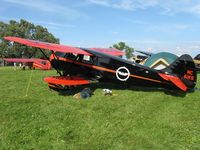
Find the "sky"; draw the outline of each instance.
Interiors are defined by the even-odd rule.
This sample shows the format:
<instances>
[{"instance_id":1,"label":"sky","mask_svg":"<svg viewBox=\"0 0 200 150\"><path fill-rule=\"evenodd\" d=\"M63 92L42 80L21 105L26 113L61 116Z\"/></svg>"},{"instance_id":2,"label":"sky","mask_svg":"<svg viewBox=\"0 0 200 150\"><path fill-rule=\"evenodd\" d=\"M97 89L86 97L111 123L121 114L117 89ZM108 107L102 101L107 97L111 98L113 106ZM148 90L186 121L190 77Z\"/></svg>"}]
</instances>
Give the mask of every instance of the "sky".
<instances>
[{"instance_id":1,"label":"sky","mask_svg":"<svg viewBox=\"0 0 200 150\"><path fill-rule=\"evenodd\" d=\"M47 28L56 37L60 39L60 43L66 45L85 47L109 47L121 41L125 42L130 46L136 48L134 49L158 53L156 52L167 51L179 55L186 53L194 56L200 52L200 0L58 0L0 0L0 21L7 22L12 19L18 21L21 19L27 20L37 25L41 25Z\"/></svg>"}]
</instances>

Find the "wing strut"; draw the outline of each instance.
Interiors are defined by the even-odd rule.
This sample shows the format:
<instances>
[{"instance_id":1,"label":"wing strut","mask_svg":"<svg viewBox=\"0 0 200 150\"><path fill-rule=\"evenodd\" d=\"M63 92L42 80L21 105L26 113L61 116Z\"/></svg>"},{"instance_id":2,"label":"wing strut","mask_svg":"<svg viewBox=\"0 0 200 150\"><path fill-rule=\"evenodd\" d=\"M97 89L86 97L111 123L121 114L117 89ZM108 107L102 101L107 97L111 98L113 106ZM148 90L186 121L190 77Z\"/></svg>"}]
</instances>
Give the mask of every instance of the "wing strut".
<instances>
[{"instance_id":1,"label":"wing strut","mask_svg":"<svg viewBox=\"0 0 200 150\"><path fill-rule=\"evenodd\" d=\"M73 64L74 66L74 62L79 58L79 55L77 55L73 60L72 65L69 66L68 69L65 70L70 70L72 66ZM70 78L72 77L70 76L72 75L68 74Z\"/></svg>"},{"instance_id":2,"label":"wing strut","mask_svg":"<svg viewBox=\"0 0 200 150\"><path fill-rule=\"evenodd\" d=\"M38 49L41 51L41 52L45 57L51 64L55 69L60 76L62 76L61 72L57 69L56 68L54 64L50 61L49 57L45 54L41 48ZM55 59L55 53L53 51L52 53Z\"/></svg>"}]
</instances>

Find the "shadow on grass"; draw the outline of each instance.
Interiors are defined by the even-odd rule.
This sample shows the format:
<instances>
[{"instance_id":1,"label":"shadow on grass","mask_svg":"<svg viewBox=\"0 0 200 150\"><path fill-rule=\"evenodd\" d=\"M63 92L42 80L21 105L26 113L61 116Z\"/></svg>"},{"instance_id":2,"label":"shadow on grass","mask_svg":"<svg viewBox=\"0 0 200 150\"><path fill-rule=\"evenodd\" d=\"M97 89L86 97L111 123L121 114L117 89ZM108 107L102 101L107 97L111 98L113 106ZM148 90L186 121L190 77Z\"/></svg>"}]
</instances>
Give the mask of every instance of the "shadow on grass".
<instances>
[{"instance_id":1,"label":"shadow on grass","mask_svg":"<svg viewBox=\"0 0 200 150\"><path fill-rule=\"evenodd\" d=\"M66 96L73 95L79 92L85 88L90 88L92 91L93 92L97 89L109 89L114 90L132 90L134 93L134 91L151 92L156 92L160 91L165 93L165 94L177 97L185 97L186 95L186 93L178 90L172 89L167 89L155 87L151 87L137 86L118 85L109 83L96 83L98 84L84 85L75 87L70 89L64 90L58 90L59 95ZM189 93L193 93L195 90L191 91L189 91Z\"/></svg>"}]
</instances>

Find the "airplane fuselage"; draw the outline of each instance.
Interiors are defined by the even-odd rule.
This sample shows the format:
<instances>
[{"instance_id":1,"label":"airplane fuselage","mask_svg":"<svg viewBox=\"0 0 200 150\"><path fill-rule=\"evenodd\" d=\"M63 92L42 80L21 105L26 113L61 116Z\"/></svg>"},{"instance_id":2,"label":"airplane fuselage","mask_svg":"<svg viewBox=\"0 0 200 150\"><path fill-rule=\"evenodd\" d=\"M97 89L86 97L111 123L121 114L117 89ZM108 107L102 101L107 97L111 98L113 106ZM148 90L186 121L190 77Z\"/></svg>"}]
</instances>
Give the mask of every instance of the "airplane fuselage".
<instances>
[{"instance_id":1,"label":"airplane fuselage","mask_svg":"<svg viewBox=\"0 0 200 150\"><path fill-rule=\"evenodd\" d=\"M92 54L95 54L92 56L88 56L80 55L74 56L70 54L69 56L59 53L61 54L55 54L57 55L57 59L52 59L52 63L53 63L55 68L63 72L63 76L80 76L85 78L86 79L96 79L101 82L105 82L103 81L114 83L126 85L150 86L159 87L164 87L173 88L177 87L167 81L166 81L159 75L160 71L156 70L140 65L136 63L125 60L119 57L109 55L87 50L85 50Z\"/></svg>"}]
</instances>

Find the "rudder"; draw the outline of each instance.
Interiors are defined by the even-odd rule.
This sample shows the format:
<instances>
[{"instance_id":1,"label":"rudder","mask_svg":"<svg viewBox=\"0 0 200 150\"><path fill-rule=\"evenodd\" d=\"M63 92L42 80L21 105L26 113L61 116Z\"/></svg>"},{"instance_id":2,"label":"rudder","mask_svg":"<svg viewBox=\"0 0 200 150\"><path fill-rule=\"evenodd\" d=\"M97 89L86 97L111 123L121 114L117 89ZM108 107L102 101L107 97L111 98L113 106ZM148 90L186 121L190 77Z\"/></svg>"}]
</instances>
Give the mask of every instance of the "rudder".
<instances>
[{"instance_id":1,"label":"rudder","mask_svg":"<svg viewBox=\"0 0 200 150\"><path fill-rule=\"evenodd\" d=\"M193 60L191 56L186 54L184 54L178 58L171 64L166 68L161 71L163 71L173 75L175 75L184 83L187 88L187 91L192 89L194 88L196 84L197 76L195 65Z\"/></svg>"}]
</instances>

